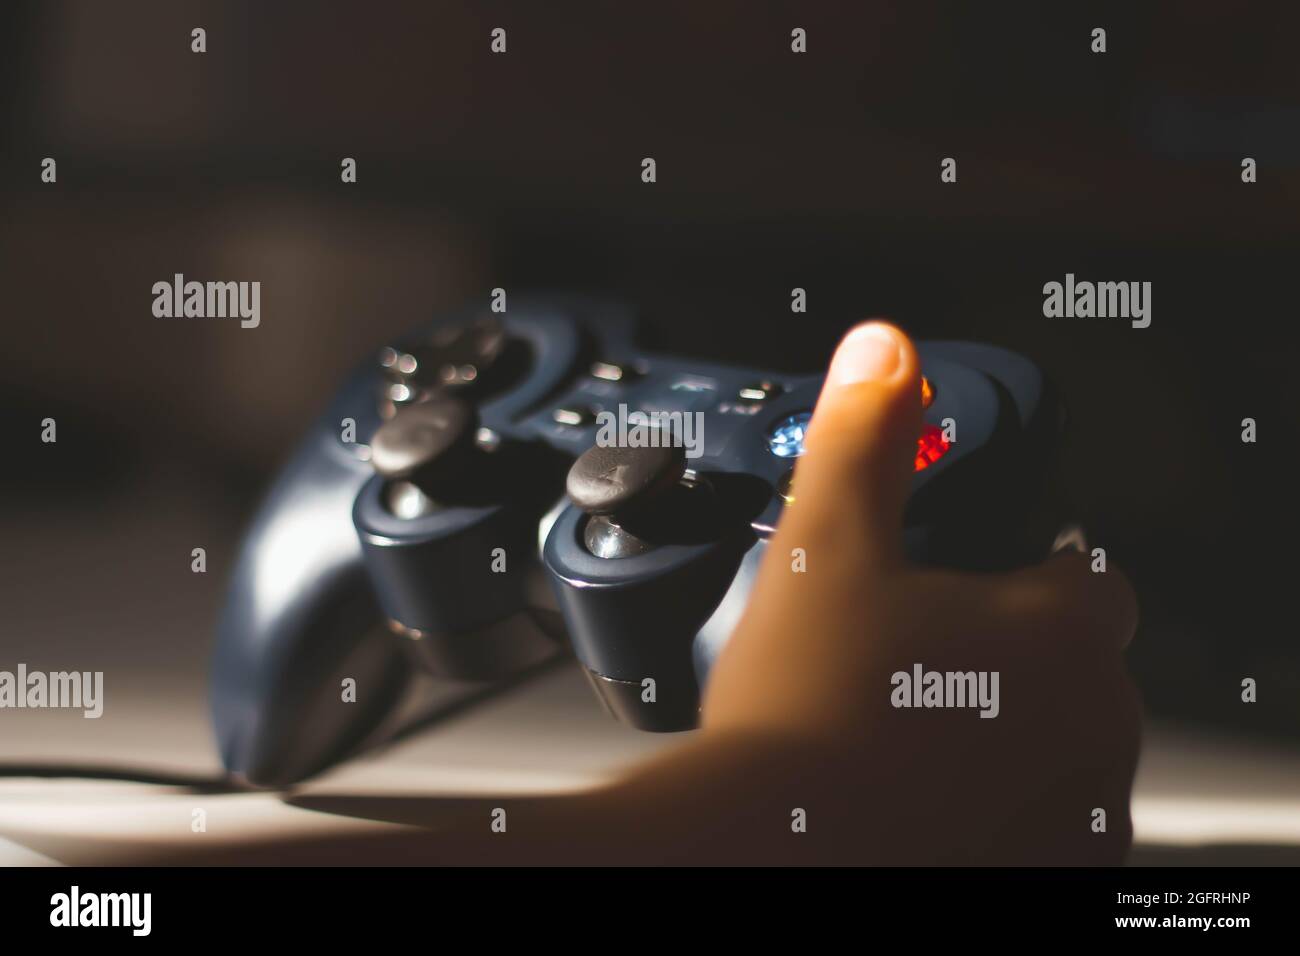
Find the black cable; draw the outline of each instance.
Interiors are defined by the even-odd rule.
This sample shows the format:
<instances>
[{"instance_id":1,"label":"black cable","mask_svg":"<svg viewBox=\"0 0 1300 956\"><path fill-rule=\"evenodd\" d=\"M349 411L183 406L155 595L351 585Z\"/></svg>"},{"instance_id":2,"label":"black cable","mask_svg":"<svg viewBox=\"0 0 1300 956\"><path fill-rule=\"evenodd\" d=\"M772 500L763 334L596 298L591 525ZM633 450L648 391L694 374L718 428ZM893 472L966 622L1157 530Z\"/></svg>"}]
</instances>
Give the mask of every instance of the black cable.
<instances>
[{"instance_id":1,"label":"black cable","mask_svg":"<svg viewBox=\"0 0 1300 956\"><path fill-rule=\"evenodd\" d=\"M60 763L33 763L29 764L0 762L0 778L79 779L133 782L186 789L201 794L245 792L255 789L218 775L187 774L139 767Z\"/></svg>"},{"instance_id":2,"label":"black cable","mask_svg":"<svg viewBox=\"0 0 1300 956\"><path fill-rule=\"evenodd\" d=\"M0 778L74 779L130 782L183 789L198 794L215 794L259 792L262 788L240 783L233 778L219 775L190 774L140 767L66 763L9 763L0 761ZM567 657L560 655L542 661L508 678L471 693L460 699L437 708L396 730L381 742L376 742L369 750L384 749L426 730L434 724L468 710L485 701L527 682L567 661Z\"/></svg>"}]
</instances>

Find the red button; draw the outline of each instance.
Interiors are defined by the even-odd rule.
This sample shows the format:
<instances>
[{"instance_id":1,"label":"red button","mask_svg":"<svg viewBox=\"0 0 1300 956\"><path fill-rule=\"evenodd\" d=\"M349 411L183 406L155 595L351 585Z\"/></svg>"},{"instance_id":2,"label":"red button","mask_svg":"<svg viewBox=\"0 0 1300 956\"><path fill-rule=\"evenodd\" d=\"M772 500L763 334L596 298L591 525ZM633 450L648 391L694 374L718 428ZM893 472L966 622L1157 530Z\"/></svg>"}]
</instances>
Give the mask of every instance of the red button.
<instances>
[{"instance_id":1,"label":"red button","mask_svg":"<svg viewBox=\"0 0 1300 956\"><path fill-rule=\"evenodd\" d=\"M943 430L937 426L925 424L922 434L918 440L917 451L914 463L914 471L919 472L940 459L951 448L951 443L944 437Z\"/></svg>"}]
</instances>

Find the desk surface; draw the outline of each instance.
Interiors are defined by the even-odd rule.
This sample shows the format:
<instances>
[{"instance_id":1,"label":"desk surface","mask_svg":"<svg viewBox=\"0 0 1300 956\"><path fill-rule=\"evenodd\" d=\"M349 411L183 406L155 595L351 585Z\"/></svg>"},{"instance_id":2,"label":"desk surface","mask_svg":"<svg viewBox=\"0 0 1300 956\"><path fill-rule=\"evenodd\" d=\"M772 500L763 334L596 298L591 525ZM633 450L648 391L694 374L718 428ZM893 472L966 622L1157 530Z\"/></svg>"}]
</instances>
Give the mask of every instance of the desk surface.
<instances>
[{"instance_id":1,"label":"desk surface","mask_svg":"<svg viewBox=\"0 0 1300 956\"><path fill-rule=\"evenodd\" d=\"M588 785L655 751L673 746L679 738L642 734L616 724L603 714L575 667L561 666L430 729L338 768L294 792L293 804L273 793L198 794L176 787L92 780L0 779L0 863L11 865L129 863L135 854L162 846L184 849L197 839L242 843L270 835L341 833L395 826L367 809L393 797L438 799L487 792L524 794L561 791ZM1148 731L1133 807L1137 839L1134 863L1300 862L1300 752L1245 744L1229 738L1205 738L1157 726ZM186 694L172 699L167 721L144 714L104 714L115 723L94 733L95 749L76 752L76 734L68 729L53 748L44 740L41 760L93 757L95 764L137 766L212 775L218 770L202 716L202 697ZM190 825L196 808L206 811L207 832L195 835ZM7 740L11 760L18 737Z\"/></svg>"}]
</instances>

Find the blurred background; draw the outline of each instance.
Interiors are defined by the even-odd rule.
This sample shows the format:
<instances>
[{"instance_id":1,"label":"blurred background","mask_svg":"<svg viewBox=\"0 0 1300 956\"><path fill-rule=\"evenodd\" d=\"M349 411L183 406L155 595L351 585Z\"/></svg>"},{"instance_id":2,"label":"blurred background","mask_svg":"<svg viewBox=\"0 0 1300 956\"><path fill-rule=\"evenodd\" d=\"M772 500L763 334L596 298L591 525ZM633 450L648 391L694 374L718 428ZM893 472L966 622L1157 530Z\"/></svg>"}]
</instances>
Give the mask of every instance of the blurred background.
<instances>
[{"instance_id":1,"label":"blurred background","mask_svg":"<svg viewBox=\"0 0 1300 956\"><path fill-rule=\"evenodd\" d=\"M502 286L512 295L555 289L607 295L644 307L648 343L716 359L801 370L819 369L844 328L866 315L890 315L918 337L964 337L1004 344L1038 359L1070 402L1069 491L1096 544L1135 580L1144 618L1130 658L1153 720L1204 740L1224 733L1290 754L1300 743L1300 641L1292 615L1297 510L1292 465L1300 415L1291 380L1297 357L1295 273L1300 243L1300 80L1294 56L1300 5L1195 2L982 5L903 2L568 4L83 2L0 6L0 287L5 290L0 405L11 452L3 473L0 665L106 670L122 749L142 759L209 768L202 681L225 573L261 489L348 368L396 333ZM180 271L188 278L262 281L262 324L154 318L151 285ZM1070 272L1080 279L1152 282L1152 326L1139 331L1120 319L1044 319L1041 286ZM0 718L0 743L8 756L75 758L100 745L78 713ZM792 287L808 289L808 315L789 313ZM207 548L208 574L190 573L190 548ZM58 444L39 443L42 418L58 420ZM939 182L943 157L958 160L958 184ZM358 183L340 183L341 158L357 159ZM1242 678L1259 681L1259 703L1240 702ZM489 52L492 28L507 29L508 53ZM807 30L808 54L790 53L792 28ZM40 182L42 158L57 159L58 184ZM658 183L641 183L640 160L657 159ZM1258 443L1241 443L1242 418L1258 420ZM1090 52L1092 28L1107 29L1107 53ZM1258 183L1241 182L1242 158L1258 161ZM207 53L190 52L192 28L207 30Z\"/></svg>"}]
</instances>

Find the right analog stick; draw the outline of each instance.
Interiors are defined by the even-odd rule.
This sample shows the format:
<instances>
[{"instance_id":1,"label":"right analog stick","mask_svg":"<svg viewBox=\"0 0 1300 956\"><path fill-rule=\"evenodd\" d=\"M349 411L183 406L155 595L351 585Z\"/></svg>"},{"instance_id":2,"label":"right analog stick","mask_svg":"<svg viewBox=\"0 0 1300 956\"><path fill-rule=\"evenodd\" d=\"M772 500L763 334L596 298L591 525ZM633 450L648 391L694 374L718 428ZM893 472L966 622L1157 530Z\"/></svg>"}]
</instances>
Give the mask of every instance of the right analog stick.
<instances>
[{"instance_id":1,"label":"right analog stick","mask_svg":"<svg viewBox=\"0 0 1300 956\"><path fill-rule=\"evenodd\" d=\"M661 544L697 542L712 537L716 515L715 501L710 484L699 477L686 475L684 450L680 447L595 447L584 453L571 467L565 487L571 500L588 515L582 533L587 552L602 558L623 558L641 554Z\"/></svg>"},{"instance_id":2,"label":"right analog stick","mask_svg":"<svg viewBox=\"0 0 1300 956\"><path fill-rule=\"evenodd\" d=\"M685 454L681 447L654 447L598 446L589 449L576 460L568 473L565 490L577 506L590 515L627 515L642 511L673 489L681 479L685 470Z\"/></svg>"}]
</instances>

